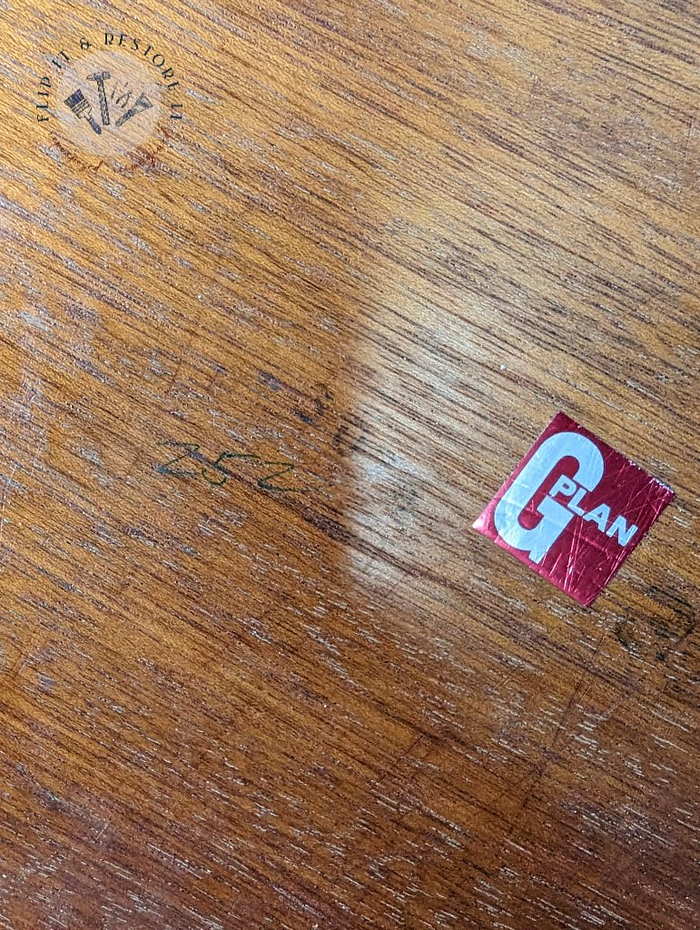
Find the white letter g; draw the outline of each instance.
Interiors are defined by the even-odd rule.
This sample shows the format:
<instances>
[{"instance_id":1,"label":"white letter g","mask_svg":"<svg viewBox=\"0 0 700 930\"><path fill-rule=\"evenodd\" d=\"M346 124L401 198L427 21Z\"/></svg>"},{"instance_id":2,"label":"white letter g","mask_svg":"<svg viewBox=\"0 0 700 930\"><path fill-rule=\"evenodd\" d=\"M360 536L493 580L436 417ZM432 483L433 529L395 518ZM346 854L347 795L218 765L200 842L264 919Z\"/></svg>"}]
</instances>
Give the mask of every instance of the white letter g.
<instances>
[{"instance_id":1,"label":"white letter g","mask_svg":"<svg viewBox=\"0 0 700 930\"><path fill-rule=\"evenodd\" d=\"M536 509L543 517L533 529L525 529L519 522L520 514L560 460L569 456L578 460L578 469L573 479L588 490L593 490L602 478L604 467L602 455L596 445L583 435L571 432L560 432L545 440L525 466L498 504L494 513L494 524L499 535L510 547L527 552L534 564L541 561L575 514L549 497L544 498Z\"/></svg>"}]
</instances>

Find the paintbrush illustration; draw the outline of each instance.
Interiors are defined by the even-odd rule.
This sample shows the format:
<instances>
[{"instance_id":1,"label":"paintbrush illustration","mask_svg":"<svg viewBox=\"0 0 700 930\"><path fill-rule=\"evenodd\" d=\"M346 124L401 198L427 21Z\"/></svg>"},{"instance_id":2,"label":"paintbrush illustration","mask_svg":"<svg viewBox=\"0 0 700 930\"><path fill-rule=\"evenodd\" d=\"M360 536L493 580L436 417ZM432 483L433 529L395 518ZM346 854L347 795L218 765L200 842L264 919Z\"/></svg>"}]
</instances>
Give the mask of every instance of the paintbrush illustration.
<instances>
[{"instance_id":1,"label":"paintbrush illustration","mask_svg":"<svg viewBox=\"0 0 700 930\"><path fill-rule=\"evenodd\" d=\"M66 99L65 103L78 119L85 117L95 133L101 134L102 130L100 126L91 114L91 105L84 95L83 91L79 89Z\"/></svg>"}]
</instances>

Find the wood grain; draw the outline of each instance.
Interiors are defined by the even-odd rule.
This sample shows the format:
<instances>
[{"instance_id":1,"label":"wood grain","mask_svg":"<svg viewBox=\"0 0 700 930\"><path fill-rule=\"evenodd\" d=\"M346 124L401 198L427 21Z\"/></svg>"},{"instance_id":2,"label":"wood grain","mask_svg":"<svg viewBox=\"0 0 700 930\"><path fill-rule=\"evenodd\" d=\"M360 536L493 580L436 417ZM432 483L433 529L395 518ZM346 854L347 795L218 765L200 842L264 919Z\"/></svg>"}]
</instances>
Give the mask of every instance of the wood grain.
<instances>
[{"instance_id":1,"label":"wood grain","mask_svg":"<svg viewBox=\"0 0 700 930\"><path fill-rule=\"evenodd\" d=\"M157 930L471 928L478 930L689 930L698 920L698 452L698 6L685 0L527 1L397 0L129 3L5 0L1 4L0 201L0 927L10 930ZM469 527L551 416L560 408L675 488L677 499L591 610L584 610ZM147 37L176 68L185 112L155 156L133 170L85 167L37 121L37 94L50 57L86 34Z\"/></svg>"}]
</instances>

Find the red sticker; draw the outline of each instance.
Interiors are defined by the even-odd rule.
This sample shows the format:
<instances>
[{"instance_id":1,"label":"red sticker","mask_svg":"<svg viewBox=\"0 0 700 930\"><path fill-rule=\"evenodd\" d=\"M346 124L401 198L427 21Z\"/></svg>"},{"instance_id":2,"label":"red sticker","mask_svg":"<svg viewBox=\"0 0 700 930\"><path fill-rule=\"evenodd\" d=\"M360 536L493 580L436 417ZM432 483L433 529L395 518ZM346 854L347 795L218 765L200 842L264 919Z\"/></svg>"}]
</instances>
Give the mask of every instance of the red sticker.
<instances>
[{"instance_id":1,"label":"red sticker","mask_svg":"<svg viewBox=\"0 0 700 930\"><path fill-rule=\"evenodd\" d=\"M474 524L474 528L584 605L590 605L675 496L672 490L562 413L558 413Z\"/></svg>"}]
</instances>

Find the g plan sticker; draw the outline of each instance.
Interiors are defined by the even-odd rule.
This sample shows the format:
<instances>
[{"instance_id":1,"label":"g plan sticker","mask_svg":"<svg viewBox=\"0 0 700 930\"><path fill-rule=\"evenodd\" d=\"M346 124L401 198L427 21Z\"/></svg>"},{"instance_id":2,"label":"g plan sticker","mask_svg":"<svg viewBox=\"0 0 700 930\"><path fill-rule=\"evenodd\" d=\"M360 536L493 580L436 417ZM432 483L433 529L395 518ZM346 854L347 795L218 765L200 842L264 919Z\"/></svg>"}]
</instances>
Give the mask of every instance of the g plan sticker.
<instances>
[{"instance_id":1,"label":"g plan sticker","mask_svg":"<svg viewBox=\"0 0 700 930\"><path fill-rule=\"evenodd\" d=\"M558 413L474 524L474 528L585 606L592 603L674 497L673 491L564 414Z\"/></svg>"}]
</instances>

